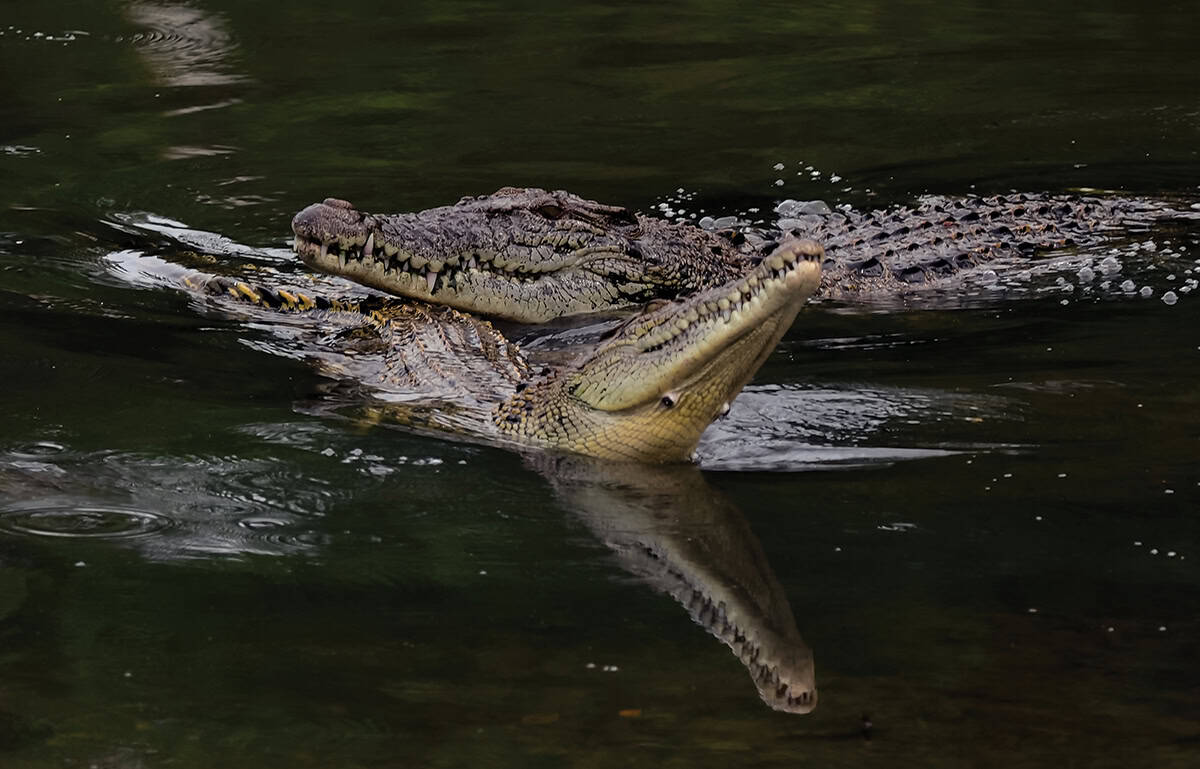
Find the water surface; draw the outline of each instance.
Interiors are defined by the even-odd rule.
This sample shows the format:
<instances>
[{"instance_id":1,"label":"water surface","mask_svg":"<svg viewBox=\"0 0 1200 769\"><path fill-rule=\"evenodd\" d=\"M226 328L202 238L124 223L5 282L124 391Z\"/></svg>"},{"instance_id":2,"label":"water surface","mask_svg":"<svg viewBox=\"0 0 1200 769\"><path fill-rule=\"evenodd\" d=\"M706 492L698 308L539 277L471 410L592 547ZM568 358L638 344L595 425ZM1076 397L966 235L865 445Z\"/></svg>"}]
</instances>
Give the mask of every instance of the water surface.
<instances>
[{"instance_id":1,"label":"water surface","mask_svg":"<svg viewBox=\"0 0 1200 769\"><path fill-rule=\"evenodd\" d=\"M61 2L9 6L0 23L0 759L4 767L597 766L1193 766L1200 762L1200 572L1200 303L1178 288L1197 276L1200 233L1187 223L1139 235L1116 248L1122 271L1103 289L1072 262L1007 286L902 306L808 308L755 381L700 446L702 473L624 490L585 475L582 487L510 452L376 426L324 407L347 396L338 382L280 351L274 329L212 312L165 288L135 284L112 270L113 253L176 255L188 243L223 259L293 269L283 252L293 211L332 194L371 210L415 210L513 184L559 187L645 211L771 219L781 198L880 206L920 195L1101 188L1194 204L1200 191L1200 20L1181 2L1052 7L1042 3L774 4L692 3L676 8L593 2L549 10L543 3L387 3ZM807 715L770 710L738 660L620 549L645 531L665 542L736 542L696 568L735 569L749 558L785 600L814 665L819 704ZM672 483L723 515L656 526L633 516Z\"/></svg>"}]
</instances>

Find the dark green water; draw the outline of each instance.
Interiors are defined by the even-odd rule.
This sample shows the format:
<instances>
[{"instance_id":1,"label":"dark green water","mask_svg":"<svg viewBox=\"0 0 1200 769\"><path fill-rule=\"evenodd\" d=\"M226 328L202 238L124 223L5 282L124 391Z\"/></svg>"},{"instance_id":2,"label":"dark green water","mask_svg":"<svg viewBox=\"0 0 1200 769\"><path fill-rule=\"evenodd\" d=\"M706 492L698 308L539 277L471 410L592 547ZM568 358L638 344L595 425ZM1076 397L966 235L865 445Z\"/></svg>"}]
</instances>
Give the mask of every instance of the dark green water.
<instances>
[{"instance_id":1,"label":"dark green water","mask_svg":"<svg viewBox=\"0 0 1200 769\"><path fill-rule=\"evenodd\" d=\"M124 285L104 264L107 253L162 245L105 223L157 215L258 247L284 247L293 211L332 194L371 210L414 210L515 183L562 188L647 211L665 199L697 215L770 209L782 197L882 206L922 192L1060 191L1085 186L1195 201L1200 190L1200 17L1189 3L840 4L492 4L488 3L5 3L0 32L0 767L764 766L1192 767L1200 762L1200 307L1195 293L1159 301L1196 274L1200 232L1188 227L1145 235L1155 250L1124 248L1125 273L1153 297L1078 289L881 314L828 306L806 310L729 418L701 446L708 473L687 483L744 516L815 657L820 703L810 715L776 713L761 703L744 667L670 599L631 574L574 496L512 454L319 415L331 383L301 362L267 354L264 330L196 310L182 295ZM636 529L616 498L610 523Z\"/></svg>"}]
</instances>

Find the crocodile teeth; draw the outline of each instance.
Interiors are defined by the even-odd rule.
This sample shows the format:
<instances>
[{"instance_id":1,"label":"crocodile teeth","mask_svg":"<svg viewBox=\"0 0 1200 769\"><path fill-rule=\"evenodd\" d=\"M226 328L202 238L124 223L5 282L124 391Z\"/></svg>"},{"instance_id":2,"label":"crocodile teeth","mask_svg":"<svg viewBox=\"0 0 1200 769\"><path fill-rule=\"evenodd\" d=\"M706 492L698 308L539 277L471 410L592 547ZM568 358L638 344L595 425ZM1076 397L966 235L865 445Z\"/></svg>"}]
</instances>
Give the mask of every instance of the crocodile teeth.
<instances>
[{"instance_id":1,"label":"crocodile teeth","mask_svg":"<svg viewBox=\"0 0 1200 769\"><path fill-rule=\"evenodd\" d=\"M425 275L426 280L429 291L432 295L437 276L437 273L431 270L428 270Z\"/></svg>"},{"instance_id":2,"label":"crocodile teeth","mask_svg":"<svg viewBox=\"0 0 1200 769\"><path fill-rule=\"evenodd\" d=\"M368 258L372 256L374 248L374 233L372 232L368 237L366 242L362 250L363 257Z\"/></svg>"},{"instance_id":3,"label":"crocodile teeth","mask_svg":"<svg viewBox=\"0 0 1200 769\"><path fill-rule=\"evenodd\" d=\"M328 243L322 243L320 247L320 257L323 258L327 256L328 250Z\"/></svg>"},{"instance_id":4,"label":"crocodile teeth","mask_svg":"<svg viewBox=\"0 0 1200 769\"><path fill-rule=\"evenodd\" d=\"M476 259L474 255L469 257L466 266L470 269L477 269L477 263Z\"/></svg>"}]
</instances>

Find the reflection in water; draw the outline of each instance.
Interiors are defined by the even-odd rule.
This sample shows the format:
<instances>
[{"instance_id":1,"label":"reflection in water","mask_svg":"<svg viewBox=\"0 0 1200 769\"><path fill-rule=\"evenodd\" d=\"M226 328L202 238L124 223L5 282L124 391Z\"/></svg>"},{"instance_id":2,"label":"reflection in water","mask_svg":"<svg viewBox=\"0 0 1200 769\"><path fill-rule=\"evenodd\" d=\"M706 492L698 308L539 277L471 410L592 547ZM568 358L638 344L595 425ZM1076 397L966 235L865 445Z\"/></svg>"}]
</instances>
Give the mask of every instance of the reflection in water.
<instances>
[{"instance_id":1,"label":"reflection in water","mask_svg":"<svg viewBox=\"0 0 1200 769\"><path fill-rule=\"evenodd\" d=\"M813 654L799 634L787 598L746 520L730 501L708 485L697 468L689 465L659 466L603 462L581 457L538 455L526 460L544 475L565 507L580 517L593 533L616 553L622 566L683 605L697 623L728 646L747 669L763 701L775 710L808 714L817 700Z\"/></svg>"},{"instance_id":2,"label":"reflection in water","mask_svg":"<svg viewBox=\"0 0 1200 769\"><path fill-rule=\"evenodd\" d=\"M319 478L307 476L283 461L241 459L234 457L151 457L110 452L80 454L61 446L44 450L38 444L0 451L0 534L26 538L104 540L137 550L144 558L160 561L220 557L319 555L331 544L329 533L319 520L332 505L350 496ZM564 507L579 518L617 557L622 567L680 603L697 623L729 647L746 667L763 701L776 710L806 714L817 705L813 656L798 631L786 596L741 512L707 484L696 466L649 466L602 462L579 457L530 455L526 462L544 475ZM371 476L384 458L364 455L362 472ZM312 435L311 448L330 442ZM305 433L294 426L286 431L294 438Z\"/></svg>"},{"instance_id":3,"label":"reflection in water","mask_svg":"<svg viewBox=\"0 0 1200 769\"><path fill-rule=\"evenodd\" d=\"M171 86L219 86L242 82L247 78L231 71L229 60L237 48L224 19L217 15L184 5L132 2L125 9L130 21L148 30L133 37L138 50L162 83Z\"/></svg>"}]
</instances>

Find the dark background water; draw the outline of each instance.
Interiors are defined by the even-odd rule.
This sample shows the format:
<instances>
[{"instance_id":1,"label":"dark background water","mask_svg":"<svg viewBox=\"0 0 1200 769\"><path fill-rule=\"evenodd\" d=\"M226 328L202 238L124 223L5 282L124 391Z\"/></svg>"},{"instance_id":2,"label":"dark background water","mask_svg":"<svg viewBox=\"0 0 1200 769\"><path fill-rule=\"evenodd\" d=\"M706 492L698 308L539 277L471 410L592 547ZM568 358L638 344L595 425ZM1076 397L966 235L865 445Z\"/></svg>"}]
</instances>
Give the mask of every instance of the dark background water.
<instances>
[{"instance_id":1,"label":"dark background water","mask_svg":"<svg viewBox=\"0 0 1200 769\"><path fill-rule=\"evenodd\" d=\"M579 516L513 454L314 415L329 383L302 363L263 354L260 333L238 321L196 313L180 295L123 286L102 266L105 253L139 243L103 222L155 214L257 246L284 246L292 212L330 194L372 210L416 210L507 185L558 187L647 211L666 199L685 214L764 210L785 197L881 206L917 194L1102 188L1195 201L1200 180L1200 17L1189 3L730 3L408 3L5 3L0 33L0 766L55 766L1194 766L1200 763L1200 523L1200 309L1190 294L1169 306L1157 297L1185 280L1199 249L1195 228L1152 236L1172 262L1127 260L1154 298L1072 293L880 314L826 306L806 311L711 444L761 437L795 472L732 470L705 475L749 520L815 654L821 702L810 716L774 713L759 702L742 666L674 603L627 574Z\"/></svg>"}]
</instances>

